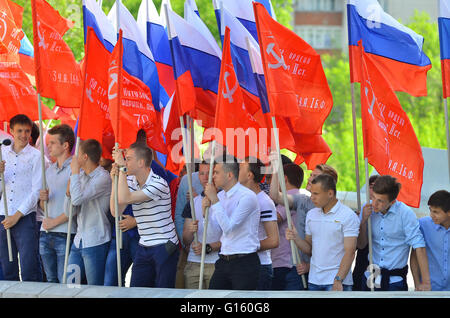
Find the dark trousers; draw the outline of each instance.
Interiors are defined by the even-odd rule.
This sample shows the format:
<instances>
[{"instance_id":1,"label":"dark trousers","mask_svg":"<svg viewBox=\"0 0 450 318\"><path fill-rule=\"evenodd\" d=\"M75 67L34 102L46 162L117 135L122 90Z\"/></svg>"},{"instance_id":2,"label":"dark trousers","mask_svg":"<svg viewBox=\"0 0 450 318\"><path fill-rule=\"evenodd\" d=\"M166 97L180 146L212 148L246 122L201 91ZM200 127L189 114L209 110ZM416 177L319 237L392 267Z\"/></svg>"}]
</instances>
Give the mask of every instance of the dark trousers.
<instances>
[{"instance_id":1,"label":"dark trousers","mask_svg":"<svg viewBox=\"0 0 450 318\"><path fill-rule=\"evenodd\" d=\"M307 289L303 286L303 281L300 275L298 275L297 271L295 266L290 268L286 267L282 267L274 268L274 275L272 283L272 290L303 290ZM306 273L305 277L306 283L308 280L308 273Z\"/></svg>"},{"instance_id":2,"label":"dark trousers","mask_svg":"<svg viewBox=\"0 0 450 318\"><path fill-rule=\"evenodd\" d=\"M175 282L179 251L175 244L168 240L168 243L150 247L139 245L136 251L132 268L132 274L130 283L130 287L146 287L169 288L175 288Z\"/></svg>"},{"instance_id":3,"label":"dark trousers","mask_svg":"<svg viewBox=\"0 0 450 318\"><path fill-rule=\"evenodd\" d=\"M10 229L11 237L11 244L13 260L12 262L9 261L6 230L4 228L2 224L0 227L0 260L3 272L4 280L17 281L19 280L18 254L20 255L20 265L22 281L42 281L41 265L39 260L38 245L38 236L36 230L36 213L33 212L21 218L15 226ZM4 220L6 216L0 216L0 222Z\"/></svg>"},{"instance_id":4,"label":"dark trousers","mask_svg":"<svg viewBox=\"0 0 450 318\"><path fill-rule=\"evenodd\" d=\"M221 258L218 259L215 264L215 270L211 279L209 289L234 290L256 290L258 286L259 273L260 269L260 262L259 257L256 252L242 257L236 258L229 260L225 260Z\"/></svg>"},{"instance_id":5,"label":"dark trousers","mask_svg":"<svg viewBox=\"0 0 450 318\"><path fill-rule=\"evenodd\" d=\"M365 282L363 283L365 276L364 272L368 269L367 268L369 265L368 257L369 251L368 244L365 248L361 249L357 249L357 254L355 262L355 266L352 274L353 278L354 285L353 286L353 291L364 291L365 289L366 284Z\"/></svg>"}]
</instances>

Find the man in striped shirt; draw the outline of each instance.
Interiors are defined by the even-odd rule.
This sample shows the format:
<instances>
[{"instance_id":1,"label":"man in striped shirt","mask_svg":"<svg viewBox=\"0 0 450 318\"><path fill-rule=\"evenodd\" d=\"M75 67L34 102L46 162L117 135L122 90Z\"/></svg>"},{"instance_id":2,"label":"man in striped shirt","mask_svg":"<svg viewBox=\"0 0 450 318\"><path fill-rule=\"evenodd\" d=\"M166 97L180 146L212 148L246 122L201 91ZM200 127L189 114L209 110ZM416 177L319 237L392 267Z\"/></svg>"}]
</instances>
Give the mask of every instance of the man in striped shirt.
<instances>
[{"instance_id":1,"label":"man in striped shirt","mask_svg":"<svg viewBox=\"0 0 450 318\"><path fill-rule=\"evenodd\" d=\"M115 162L111 172L111 176L119 175L118 197L120 214L128 204L132 204L134 216L135 216L140 237L139 245L135 255L130 286L135 287L147 287L174 288L176 269L179 254L178 247L178 240L171 214L171 200L169 186L165 180L153 172L151 165L153 158L151 149L140 143L134 143L126 152L126 156L124 161L122 150L115 150L113 155ZM115 216L114 201L114 186L111 198L111 211Z\"/></svg>"}]
</instances>

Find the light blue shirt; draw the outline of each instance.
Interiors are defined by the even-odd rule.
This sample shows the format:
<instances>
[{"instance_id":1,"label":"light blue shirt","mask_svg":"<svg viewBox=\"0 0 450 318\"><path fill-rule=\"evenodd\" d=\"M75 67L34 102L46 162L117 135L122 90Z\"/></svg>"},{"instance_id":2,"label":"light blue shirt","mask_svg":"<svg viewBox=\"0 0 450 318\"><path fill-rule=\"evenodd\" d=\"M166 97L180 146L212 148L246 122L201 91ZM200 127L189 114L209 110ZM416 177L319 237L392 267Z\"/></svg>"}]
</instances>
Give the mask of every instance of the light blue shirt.
<instances>
[{"instance_id":1,"label":"light blue shirt","mask_svg":"<svg viewBox=\"0 0 450 318\"><path fill-rule=\"evenodd\" d=\"M410 250L411 247L415 249L425 246L425 242L422 234L420 230L419 222L414 212L407 205L397 200L391 207L385 215L379 212L373 212L371 216L373 257L373 263L381 267L389 270L396 269L400 269L406 266L408 262ZM390 284L400 280L396 279L394 281L392 276Z\"/></svg>"},{"instance_id":2,"label":"light blue shirt","mask_svg":"<svg viewBox=\"0 0 450 318\"><path fill-rule=\"evenodd\" d=\"M446 230L443 226L434 223L430 217L424 217L419 220L420 228L425 240L431 281L431 289L434 291L450 291L450 265L449 252L450 228Z\"/></svg>"},{"instance_id":3,"label":"light blue shirt","mask_svg":"<svg viewBox=\"0 0 450 318\"><path fill-rule=\"evenodd\" d=\"M182 215L185 206L188 202L186 198L186 195L188 191L188 183L187 174L181 179L177 194L176 204L174 217L175 221L175 226L178 237L182 238L183 229L184 223L184 219ZM198 172L194 172L192 175L192 185L194 190L199 196L203 191L203 187L200 182Z\"/></svg>"}]
</instances>

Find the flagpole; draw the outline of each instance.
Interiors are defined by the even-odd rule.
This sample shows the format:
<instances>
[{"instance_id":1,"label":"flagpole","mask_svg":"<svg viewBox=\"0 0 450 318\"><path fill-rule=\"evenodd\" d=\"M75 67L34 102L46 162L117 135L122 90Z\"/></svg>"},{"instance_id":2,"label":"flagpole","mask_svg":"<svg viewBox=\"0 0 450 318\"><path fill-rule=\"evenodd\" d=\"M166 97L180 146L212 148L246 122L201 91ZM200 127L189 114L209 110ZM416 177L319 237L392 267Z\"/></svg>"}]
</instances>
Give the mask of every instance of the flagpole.
<instances>
[{"instance_id":1,"label":"flagpole","mask_svg":"<svg viewBox=\"0 0 450 318\"><path fill-rule=\"evenodd\" d=\"M67 285L67 273L68 261L70 250L71 236L71 232L73 216L73 206L71 202L71 198L69 196L69 212L67 224L68 224L67 231L66 242L65 253L64 266L63 279L62 283ZM75 154L72 160L77 160L77 159L79 152L80 137L77 136L75 148Z\"/></svg>"},{"instance_id":2,"label":"flagpole","mask_svg":"<svg viewBox=\"0 0 450 318\"><path fill-rule=\"evenodd\" d=\"M118 287L122 287L121 259L122 239L122 232L119 227L119 221L122 220L122 216L119 211L118 194L118 183L119 175L115 175L114 180L114 188L115 196L114 194L115 218L116 244L116 257L118 280ZM119 62L118 79L118 104L117 109L118 113L117 120L120 121L120 99L121 93L120 91L122 88L120 84L122 80L122 75L121 70L122 66L122 62ZM116 6L117 14L116 18L117 24L117 31L120 35L120 6L121 2L120 0L116 0ZM116 151L119 150L119 144L117 141L120 132L117 132L115 147ZM123 59L122 55L120 55L120 59ZM120 123L117 125L120 126Z\"/></svg>"},{"instance_id":3,"label":"flagpole","mask_svg":"<svg viewBox=\"0 0 450 318\"><path fill-rule=\"evenodd\" d=\"M42 190L46 190L47 188L46 175L45 167L44 146L43 126L42 113L42 106L40 93L37 94L38 100L39 124L40 139L40 152L41 158L42 180ZM44 207L44 219L48 218L48 203L47 201L43 201ZM47 229L45 232L48 233Z\"/></svg>"},{"instance_id":4,"label":"flagpole","mask_svg":"<svg viewBox=\"0 0 450 318\"><path fill-rule=\"evenodd\" d=\"M203 234L202 243L201 262L200 265L199 288L200 290L203 289L204 265L205 261L206 249L206 242L207 230L209 218L209 207L206 207L205 211L204 222ZM212 147L210 161L210 166L209 170L208 183L210 184L212 183L213 167L214 167L215 155L216 141L215 138L212 142Z\"/></svg>"},{"instance_id":5,"label":"flagpole","mask_svg":"<svg viewBox=\"0 0 450 318\"><path fill-rule=\"evenodd\" d=\"M195 209L193 201L192 175L191 166L189 152L189 148L187 144L187 139L183 115L179 117L182 136L183 149L185 158L185 163L187 175L188 182L189 200L191 211L193 221L196 221L195 213ZM164 9L166 17L166 22L168 31L169 43L171 39L171 28L169 19L168 8L167 4L164 4ZM197 231L194 235L194 242L198 244L198 236ZM179 98L177 98L177 106L181 114L181 107ZM178 84L176 80L177 92L175 93L179 93ZM175 72L175 62L173 66Z\"/></svg>"},{"instance_id":6,"label":"flagpole","mask_svg":"<svg viewBox=\"0 0 450 318\"><path fill-rule=\"evenodd\" d=\"M282 192L284 204L286 212L288 227L292 231L293 226L287 195L285 182L284 171L283 169L281 155L279 139L276 122L275 116L272 116L272 124L275 137L276 147L278 158L278 165L277 169L278 169L279 182ZM293 240L290 240L291 254L294 265L302 264L301 259L297 257L295 244ZM306 282L305 275L303 274L301 275L304 288L306 289Z\"/></svg>"},{"instance_id":7,"label":"flagpole","mask_svg":"<svg viewBox=\"0 0 450 318\"><path fill-rule=\"evenodd\" d=\"M7 128L8 130L8 124L5 120L4 124L4 128L2 129L6 132L4 133L8 133Z\"/></svg>"},{"instance_id":8,"label":"flagpole","mask_svg":"<svg viewBox=\"0 0 450 318\"><path fill-rule=\"evenodd\" d=\"M351 89L352 111L353 133L354 148L355 166L356 185L357 203L357 208L358 214L361 210L361 188L360 184L359 163L359 158L358 143L357 136L356 113L355 98L354 87L354 83L351 83Z\"/></svg>"},{"instance_id":9,"label":"flagpole","mask_svg":"<svg viewBox=\"0 0 450 318\"><path fill-rule=\"evenodd\" d=\"M5 181L4 174L3 171L0 175L0 177L2 181L2 192L3 200L4 204L5 218L8 218L9 215L8 210L7 199L6 186ZM9 227L6 231L7 237L7 246L8 250L9 262L13 262L13 258L11 242L11 237L10 230ZM3 161L2 156L1 143L0 146L0 162Z\"/></svg>"},{"instance_id":10,"label":"flagpole","mask_svg":"<svg viewBox=\"0 0 450 318\"><path fill-rule=\"evenodd\" d=\"M368 238L369 258L369 263L370 273L372 273L373 268L373 259L372 238L372 233L371 220L371 216L370 218L369 216L367 225L368 227ZM368 162L368 158L365 158L365 164L366 184L366 204L370 204L370 196L369 179ZM374 281L373 281L370 287L372 292L373 290L374 292Z\"/></svg>"},{"instance_id":11,"label":"flagpole","mask_svg":"<svg viewBox=\"0 0 450 318\"><path fill-rule=\"evenodd\" d=\"M446 131L447 148L448 164L449 181L450 183L450 130L449 126L448 107L448 98L445 98L444 101L444 111L445 115Z\"/></svg>"}]
</instances>

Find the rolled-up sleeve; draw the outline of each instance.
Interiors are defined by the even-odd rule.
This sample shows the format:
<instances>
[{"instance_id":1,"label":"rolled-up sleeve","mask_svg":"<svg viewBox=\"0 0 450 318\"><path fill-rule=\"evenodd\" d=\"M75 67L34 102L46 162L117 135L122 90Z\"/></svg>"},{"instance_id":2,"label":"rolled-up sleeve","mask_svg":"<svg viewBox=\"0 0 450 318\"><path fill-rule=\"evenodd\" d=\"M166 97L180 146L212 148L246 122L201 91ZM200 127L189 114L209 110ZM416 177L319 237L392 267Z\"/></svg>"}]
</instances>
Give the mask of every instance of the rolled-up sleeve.
<instances>
[{"instance_id":1,"label":"rolled-up sleeve","mask_svg":"<svg viewBox=\"0 0 450 318\"><path fill-rule=\"evenodd\" d=\"M409 210L408 212L404 214L403 219L405 239L405 243L409 245L414 249L426 246L424 238L420 229L420 225L419 221L413 211Z\"/></svg>"}]
</instances>

